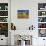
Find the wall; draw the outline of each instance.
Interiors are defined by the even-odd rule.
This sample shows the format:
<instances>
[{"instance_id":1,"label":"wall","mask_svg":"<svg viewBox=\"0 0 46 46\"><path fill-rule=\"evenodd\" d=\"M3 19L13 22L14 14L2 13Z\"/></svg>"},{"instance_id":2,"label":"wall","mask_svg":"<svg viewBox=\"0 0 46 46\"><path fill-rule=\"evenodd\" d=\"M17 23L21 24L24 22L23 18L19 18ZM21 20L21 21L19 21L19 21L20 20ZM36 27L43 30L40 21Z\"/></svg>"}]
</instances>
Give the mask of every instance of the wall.
<instances>
[{"instance_id":1,"label":"wall","mask_svg":"<svg viewBox=\"0 0 46 46\"><path fill-rule=\"evenodd\" d=\"M36 31L34 32L33 35L37 36L38 33L37 33L38 31L37 31L37 0L31 0L31 1L30 0L27 0L27 1L21 1L21 0L11 0L11 22L14 22L15 25L16 25L17 30L15 31L20 32L19 30L21 30L21 34L23 29L23 33L26 32L25 34L27 33L29 26L31 26L33 24L35 26L35 30L34 31ZM19 19L17 18L17 11L18 9L29 9L29 19L25 19L23 20L23 19ZM36 45L37 44L37 40L34 37L33 40L34 42L33 42L33 46L35 44ZM29 33L30 34L31 32ZM14 5L14 4L16 4ZM25 30L27 30L25 31ZM36 32L36 33L35 33ZM16 33L15 33L16 34ZM36 41L36 42L35 41Z\"/></svg>"},{"instance_id":2,"label":"wall","mask_svg":"<svg viewBox=\"0 0 46 46\"><path fill-rule=\"evenodd\" d=\"M37 24L38 20L37 22L37 17L38 13L37 15L38 11L37 13L38 5L38 1L39 3L42 2L46 2L41 0L40 1L36 0L26 0L28 1L24 0L26 1L22 0L24 1L18 0L11 0L11 22L15 24L18 31L19 30L27 30L29 27L30 26L33 24L37 29ZM29 19L18 19L17 16L17 10L19 10L22 9L24 10L25 9L29 10Z\"/></svg>"},{"instance_id":3,"label":"wall","mask_svg":"<svg viewBox=\"0 0 46 46\"><path fill-rule=\"evenodd\" d=\"M20 32L19 30L21 30L22 33L22 29L24 33L24 31L27 32L24 30L28 30L29 26L31 26L33 24L35 26L35 30L33 30L34 34L33 32L33 40L32 38L33 42L33 46L41 46L41 44L43 44L42 46L45 45L43 43L43 38L38 38L38 28L37 30L38 26L38 17L37 19L38 15L38 3L45 3L46 1L46 0L11 0L11 22L15 24L13 25L16 25L17 30L15 31ZM28 9L29 11L29 19L18 19L17 16L17 10L20 9ZM36 36L37 36L37 37L36 38ZM39 43L39 44L38 45L38 43Z\"/></svg>"},{"instance_id":4,"label":"wall","mask_svg":"<svg viewBox=\"0 0 46 46\"><path fill-rule=\"evenodd\" d=\"M36 19L34 19L34 20L38 20L37 19L37 16L33 15L38 13L36 13L37 6L36 8L37 4L36 3L38 2L27 0L27 1L15 0L16 1L12 0L11 3L11 17L12 15L11 19L12 21L10 22L14 22L14 23L16 26L17 30L28 30L29 26L30 26L34 23L33 22L33 17L36 17ZM22 9L24 10L25 9L29 10L29 19L18 19L17 16L17 10L19 10ZM35 14L34 12L35 9ZM34 3L34 4L33 5L33 3ZM14 6L14 4L15 4L15 5Z\"/></svg>"}]
</instances>

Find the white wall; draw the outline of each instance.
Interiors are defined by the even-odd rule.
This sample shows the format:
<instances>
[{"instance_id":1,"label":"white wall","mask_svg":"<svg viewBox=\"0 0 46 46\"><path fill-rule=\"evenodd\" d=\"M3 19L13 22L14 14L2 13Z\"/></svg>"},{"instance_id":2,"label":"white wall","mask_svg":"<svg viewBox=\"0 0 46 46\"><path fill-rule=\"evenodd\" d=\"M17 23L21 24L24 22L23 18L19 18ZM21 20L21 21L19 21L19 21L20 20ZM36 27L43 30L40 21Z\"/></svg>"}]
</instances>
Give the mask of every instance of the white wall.
<instances>
[{"instance_id":1,"label":"white wall","mask_svg":"<svg viewBox=\"0 0 46 46\"><path fill-rule=\"evenodd\" d=\"M33 24L36 28L35 28L36 30L38 26L37 22L38 24L38 17L37 19L38 12L37 8L38 10L38 3L43 2L45 2L46 0L38 0L40 1L36 0L11 0L11 22L15 24L13 25L16 25L17 30L27 30L29 27L30 26ZM25 9L29 10L29 19L18 19L17 16L17 10L21 10L19 9Z\"/></svg>"},{"instance_id":2,"label":"white wall","mask_svg":"<svg viewBox=\"0 0 46 46\"><path fill-rule=\"evenodd\" d=\"M26 1L16 0L12 0L11 3L11 17L12 15L11 19L12 21L10 22L14 22L14 23L16 26L17 30L27 30L29 27L30 26L33 24L33 19L32 21L33 17L35 17L34 12L35 9L36 11L37 7L36 8L37 4L36 5L37 2L30 0L32 1L28 0ZM29 19L18 19L17 16L17 10L21 10L19 9L25 9L29 10ZM37 16L36 19L37 21ZM36 12L35 14L37 14ZM14 6L14 4L15 4L15 5ZM35 19L34 18L34 20L35 20Z\"/></svg>"},{"instance_id":3,"label":"white wall","mask_svg":"<svg viewBox=\"0 0 46 46\"><path fill-rule=\"evenodd\" d=\"M16 30L17 32L19 32L19 30L23 30L23 33L25 30L28 30L29 26L31 26L33 24L35 26L35 30L33 31L34 33L33 33L34 38L33 38L33 46L42 46L40 44L37 43L42 43L43 44L43 40L41 40L42 38L38 38L38 29L37 28L38 27L38 18L37 18L38 17L38 3L46 3L46 0L11 0L11 22L14 23L14 25L16 25L16 28L18 29ZM17 18L17 10L19 10L19 9L28 9L29 10L29 19L19 19ZM18 30L18 31L17 30ZM22 31L21 32L22 32ZM26 33L26 32L25 33Z\"/></svg>"},{"instance_id":4,"label":"white wall","mask_svg":"<svg viewBox=\"0 0 46 46\"><path fill-rule=\"evenodd\" d=\"M33 24L37 29L37 17L38 13L37 15L38 11L37 13L38 6L38 2L44 2L46 1L38 0L40 1L36 0L26 0L28 1L24 0L26 1L22 0L24 1L18 0L11 0L11 22L13 22L16 26L17 30L27 30L29 27L30 26ZM17 10L21 10L19 9L25 10L23 9L29 10L29 19L18 19L17 16Z\"/></svg>"}]
</instances>

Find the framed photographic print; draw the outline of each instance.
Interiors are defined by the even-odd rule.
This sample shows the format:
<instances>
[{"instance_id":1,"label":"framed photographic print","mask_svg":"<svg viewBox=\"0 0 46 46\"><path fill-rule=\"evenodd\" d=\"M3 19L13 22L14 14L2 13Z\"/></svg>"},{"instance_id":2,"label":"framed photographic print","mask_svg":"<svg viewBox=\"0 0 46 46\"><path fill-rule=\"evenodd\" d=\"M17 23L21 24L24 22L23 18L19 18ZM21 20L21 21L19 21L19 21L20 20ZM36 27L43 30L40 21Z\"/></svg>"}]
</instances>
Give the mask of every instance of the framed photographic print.
<instances>
[{"instance_id":1,"label":"framed photographic print","mask_svg":"<svg viewBox=\"0 0 46 46\"><path fill-rule=\"evenodd\" d=\"M17 13L17 18L21 19L25 19L29 18L29 10L18 10Z\"/></svg>"},{"instance_id":2,"label":"framed photographic print","mask_svg":"<svg viewBox=\"0 0 46 46\"><path fill-rule=\"evenodd\" d=\"M0 17L0 22L8 22L8 17Z\"/></svg>"},{"instance_id":3,"label":"framed photographic print","mask_svg":"<svg viewBox=\"0 0 46 46\"><path fill-rule=\"evenodd\" d=\"M8 23L0 23L0 35L5 35L5 37L8 37Z\"/></svg>"},{"instance_id":4,"label":"framed photographic print","mask_svg":"<svg viewBox=\"0 0 46 46\"><path fill-rule=\"evenodd\" d=\"M39 37L46 37L46 29L39 29Z\"/></svg>"}]
</instances>

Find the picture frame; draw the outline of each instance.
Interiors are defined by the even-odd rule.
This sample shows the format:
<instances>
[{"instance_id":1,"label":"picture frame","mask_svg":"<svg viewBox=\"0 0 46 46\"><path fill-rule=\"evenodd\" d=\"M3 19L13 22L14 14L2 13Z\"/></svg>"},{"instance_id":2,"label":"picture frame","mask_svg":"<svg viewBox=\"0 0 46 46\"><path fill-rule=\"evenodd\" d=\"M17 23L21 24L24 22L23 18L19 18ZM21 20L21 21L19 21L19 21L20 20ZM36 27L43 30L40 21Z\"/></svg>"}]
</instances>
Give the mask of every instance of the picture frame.
<instances>
[{"instance_id":1,"label":"picture frame","mask_svg":"<svg viewBox=\"0 0 46 46\"><path fill-rule=\"evenodd\" d=\"M17 18L20 19L28 19L29 17L29 10L17 10Z\"/></svg>"},{"instance_id":2,"label":"picture frame","mask_svg":"<svg viewBox=\"0 0 46 46\"><path fill-rule=\"evenodd\" d=\"M40 37L46 37L46 29L39 29L39 34L38 32L39 36Z\"/></svg>"}]
</instances>

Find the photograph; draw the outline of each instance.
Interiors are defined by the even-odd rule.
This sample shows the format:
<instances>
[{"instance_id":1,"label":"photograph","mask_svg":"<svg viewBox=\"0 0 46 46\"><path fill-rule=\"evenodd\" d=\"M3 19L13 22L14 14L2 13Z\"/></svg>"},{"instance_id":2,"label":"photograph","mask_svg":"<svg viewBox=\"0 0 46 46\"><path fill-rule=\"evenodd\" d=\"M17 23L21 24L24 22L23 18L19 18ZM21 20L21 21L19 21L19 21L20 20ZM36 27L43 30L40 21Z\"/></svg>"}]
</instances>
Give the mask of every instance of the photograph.
<instances>
[{"instance_id":1,"label":"photograph","mask_svg":"<svg viewBox=\"0 0 46 46\"><path fill-rule=\"evenodd\" d=\"M45 10L46 8L46 3L38 3L38 10Z\"/></svg>"},{"instance_id":2,"label":"photograph","mask_svg":"<svg viewBox=\"0 0 46 46\"><path fill-rule=\"evenodd\" d=\"M46 28L46 23L38 23L38 28Z\"/></svg>"},{"instance_id":3,"label":"photograph","mask_svg":"<svg viewBox=\"0 0 46 46\"><path fill-rule=\"evenodd\" d=\"M5 37L8 37L8 23L0 23L0 35L5 35Z\"/></svg>"},{"instance_id":4,"label":"photograph","mask_svg":"<svg viewBox=\"0 0 46 46\"><path fill-rule=\"evenodd\" d=\"M46 16L46 11L38 11L38 16Z\"/></svg>"},{"instance_id":5,"label":"photograph","mask_svg":"<svg viewBox=\"0 0 46 46\"><path fill-rule=\"evenodd\" d=\"M0 16L8 16L8 11L0 11Z\"/></svg>"},{"instance_id":6,"label":"photograph","mask_svg":"<svg viewBox=\"0 0 46 46\"><path fill-rule=\"evenodd\" d=\"M0 17L0 22L8 22L8 17Z\"/></svg>"},{"instance_id":7,"label":"photograph","mask_svg":"<svg viewBox=\"0 0 46 46\"><path fill-rule=\"evenodd\" d=\"M39 36L40 37L46 37L46 29L39 29L39 34L38 32Z\"/></svg>"},{"instance_id":8,"label":"photograph","mask_svg":"<svg viewBox=\"0 0 46 46\"><path fill-rule=\"evenodd\" d=\"M29 10L17 10L17 18L22 19L28 19L29 17Z\"/></svg>"},{"instance_id":9,"label":"photograph","mask_svg":"<svg viewBox=\"0 0 46 46\"><path fill-rule=\"evenodd\" d=\"M46 22L46 17L38 17L38 22Z\"/></svg>"}]
</instances>

